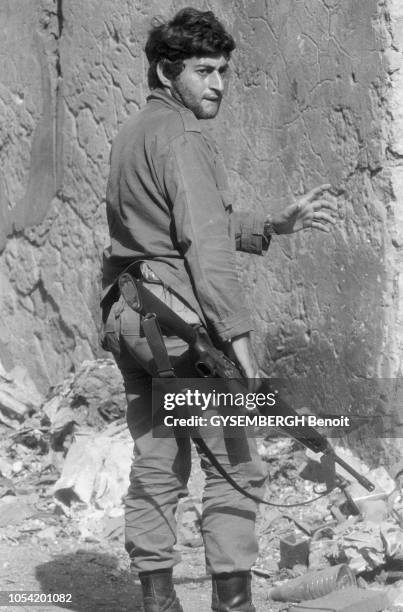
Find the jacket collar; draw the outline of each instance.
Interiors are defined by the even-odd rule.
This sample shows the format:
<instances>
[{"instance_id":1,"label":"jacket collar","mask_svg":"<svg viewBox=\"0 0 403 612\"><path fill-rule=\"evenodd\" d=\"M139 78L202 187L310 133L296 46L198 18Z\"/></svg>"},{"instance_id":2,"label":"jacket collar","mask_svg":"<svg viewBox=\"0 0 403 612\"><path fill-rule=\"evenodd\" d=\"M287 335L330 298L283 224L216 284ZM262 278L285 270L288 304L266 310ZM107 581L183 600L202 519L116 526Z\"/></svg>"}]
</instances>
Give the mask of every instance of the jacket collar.
<instances>
[{"instance_id":1,"label":"jacket collar","mask_svg":"<svg viewBox=\"0 0 403 612\"><path fill-rule=\"evenodd\" d=\"M193 118L197 120L193 112L185 106L180 102L167 93L163 88L157 88L152 90L150 94L147 98L147 102L156 101L160 102L168 106L173 109L178 111L190 113Z\"/></svg>"}]
</instances>

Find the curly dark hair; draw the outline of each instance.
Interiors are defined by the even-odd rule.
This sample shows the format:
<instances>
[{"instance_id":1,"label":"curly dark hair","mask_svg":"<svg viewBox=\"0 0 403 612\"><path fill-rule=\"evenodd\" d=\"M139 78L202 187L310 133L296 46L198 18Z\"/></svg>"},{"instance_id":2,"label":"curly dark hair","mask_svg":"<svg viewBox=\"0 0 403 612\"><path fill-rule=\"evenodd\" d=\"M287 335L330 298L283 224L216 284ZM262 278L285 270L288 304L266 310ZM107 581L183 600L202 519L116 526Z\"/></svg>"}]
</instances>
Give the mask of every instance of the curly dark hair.
<instances>
[{"instance_id":1,"label":"curly dark hair","mask_svg":"<svg viewBox=\"0 0 403 612\"><path fill-rule=\"evenodd\" d=\"M234 40L211 11L204 12L190 7L186 7L178 12L170 22L163 22L160 17L153 20L152 25L145 48L145 52L149 62L148 83L151 89L161 86L156 69L158 62L163 61L163 69L165 76L171 80L176 79L183 69L183 60L192 57L198 57L221 54L228 58L236 46Z\"/></svg>"}]
</instances>

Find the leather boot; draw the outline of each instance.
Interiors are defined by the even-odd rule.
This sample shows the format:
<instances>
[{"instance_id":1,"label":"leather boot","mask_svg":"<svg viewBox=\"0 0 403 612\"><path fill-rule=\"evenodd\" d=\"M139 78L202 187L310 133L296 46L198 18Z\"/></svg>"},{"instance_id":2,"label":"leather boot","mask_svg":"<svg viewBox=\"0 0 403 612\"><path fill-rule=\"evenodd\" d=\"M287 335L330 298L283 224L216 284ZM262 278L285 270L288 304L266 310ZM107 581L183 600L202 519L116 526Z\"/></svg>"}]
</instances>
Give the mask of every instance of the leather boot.
<instances>
[{"instance_id":1,"label":"leather boot","mask_svg":"<svg viewBox=\"0 0 403 612\"><path fill-rule=\"evenodd\" d=\"M250 572L238 572L236 573L218 574L212 576L212 610L215 612L255 612L255 608L252 603L251 588L251 576Z\"/></svg>"},{"instance_id":2,"label":"leather boot","mask_svg":"<svg viewBox=\"0 0 403 612\"><path fill-rule=\"evenodd\" d=\"M138 574L141 582L143 593L143 598L144 612L184 612L177 597L174 589L171 569L148 572L142 572Z\"/></svg>"}]
</instances>

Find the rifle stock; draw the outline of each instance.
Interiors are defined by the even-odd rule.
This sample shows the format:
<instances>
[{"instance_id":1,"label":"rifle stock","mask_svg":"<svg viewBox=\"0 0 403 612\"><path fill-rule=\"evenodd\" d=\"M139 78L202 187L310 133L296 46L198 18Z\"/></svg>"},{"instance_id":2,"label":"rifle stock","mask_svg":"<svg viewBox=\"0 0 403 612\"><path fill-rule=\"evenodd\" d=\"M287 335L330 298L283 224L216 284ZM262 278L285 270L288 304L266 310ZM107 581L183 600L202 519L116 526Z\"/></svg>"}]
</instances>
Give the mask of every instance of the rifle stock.
<instances>
[{"instance_id":1,"label":"rifle stock","mask_svg":"<svg viewBox=\"0 0 403 612\"><path fill-rule=\"evenodd\" d=\"M169 330L174 333L188 344L195 358L195 367L200 377L207 378L212 378L216 377L226 379L233 390L237 389L243 393L247 390L247 383L237 365L232 361L220 350L213 345L206 331L200 326L193 326L184 321L163 302L144 286L140 280L134 278L130 272L123 272L119 278L119 289L125 300L132 309L144 316L150 313L155 313L161 327ZM294 428L283 425L279 429L302 444L309 449L316 453L322 452L336 462L369 491L373 491L375 487L370 481L358 472L337 455L325 436L321 434L313 427L306 425ZM277 415L296 417L300 416L291 406L282 399L278 397L273 409ZM259 391L266 392L271 392L270 386L267 381L263 381ZM269 413L267 409L259 412L267 416Z\"/></svg>"}]
</instances>

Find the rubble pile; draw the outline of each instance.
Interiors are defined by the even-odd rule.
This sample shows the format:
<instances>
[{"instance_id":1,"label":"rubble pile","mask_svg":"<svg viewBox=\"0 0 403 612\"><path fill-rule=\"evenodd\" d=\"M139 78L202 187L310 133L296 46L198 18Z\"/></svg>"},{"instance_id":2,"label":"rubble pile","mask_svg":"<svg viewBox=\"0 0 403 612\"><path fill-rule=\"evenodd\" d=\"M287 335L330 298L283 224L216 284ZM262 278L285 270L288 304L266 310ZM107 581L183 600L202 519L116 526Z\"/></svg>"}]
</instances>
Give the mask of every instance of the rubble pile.
<instances>
[{"instance_id":1,"label":"rubble pile","mask_svg":"<svg viewBox=\"0 0 403 612\"><path fill-rule=\"evenodd\" d=\"M10 372L7 373L0 362L0 425L5 425L11 428L18 428L20 424L24 421L26 417L34 413L40 406L43 399L24 368L17 366Z\"/></svg>"},{"instance_id":2,"label":"rubble pile","mask_svg":"<svg viewBox=\"0 0 403 612\"><path fill-rule=\"evenodd\" d=\"M301 450L294 441L287 439L263 441L260 451L267 462L272 476L267 485L266 500L275 504L297 504L291 507L277 506L261 508L261 516L259 524L260 556L253 569L256 575L262 577L276 585L283 585L295 578L344 564L356 575L358 586L376 589L386 589L391 610L403 610L403 482L400 478L403 465L389 471L395 475L393 479L383 466L371 470L348 450L340 446L336 449L339 456L374 483L376 488L370 493L355 481L341 468L336 465L336 473L345 480L345 487L335 489L329 494L320 498L320 492L325 489L324 476L315 455L309 451Z\"/></svg>"},{"instance_id":3,"label":"rubble pile","mask_svg":"<svg viewBox=\"0 0 403 612\"><path fill-rule=\"evenodd\" d=\"M112 422L125 416L125 401L121 376L113 360L107 359L93 361L85 361L76 373L72 374L60 385L52 390L51 397L42 405L42 412L48 419L54 446L61 447L66 436L74 429L90 428L98 432L104 429L106 423Z\"/></svg>"},{"instance_id":4,"label":"rubble pile","mask_svg":"<svg viewBox=\"0 0 403 612\"><path fill-rule=\"evenodd\" d=\"M41 398L29 379L19 371L7 374L0 370L0 539L16 541L29 536L44 541L70 536L89 541L96 541L106 537L119 537L123 534L122 496L126 493L132 454L132 441L125 423L125 400L121 376L111 359L84 362L77 372L71 375L59 386L52 389L48 398Z\"/></svg>"},{"instance_id":5,"label":"rubble pile","mask_svg":"<svg viewBox=\"0 0 403 612\"><path fill-rule=\"evenodd\" d=\"M85 362L79 370L51 392L49 398L42 398L21 370L8 374L0 370L0 539L18 543L27 538L44 546L68 539L78 542L112 542L123 538L123 497L126 493L132 454L132 441L124 419L125 401L120 374L111 359ZM272 506L261 506L258 527L260 555L253 569L257 579L272 587L315 571L330 569L342 565L354 574L359 586L387 589L392 610L403 609L403 466L388 471L381 466L371 470L348 450L338 446L336 453L376 485L370 494L337 465L338 487L324 495L326 476L316 456L288 438L259 439L259 451L267 466L269 475L265 495ZM182 500L177 514L180 527L178 543L183 550L203 546L200 532L203 474L195 459L188 499Z\"/></svg>"},{"instance_id":6,"label":"rubble pile","mask_svg":"<svg viewBox=\"0 0 403 612\"><path fill-rule=\"evenodd\" d=\"M112 359L83 362L80 369L52 390L48 398L41 398L30 383L24 387L24 377L21 372L18 379L0 370L0 538L17 542L26 537L46 543L70 537L80 542L95 542L121 540L123 536L123 497L126 493L132 456L133 442L126 426L125 413L126 405L121 377ZM199 466L193 472L189 486L190 496L180 502L178 514L181 525L178 541L185 546L198 547L202 545L200 534L201 498L204 477Z\"/></svg>"}]
</instances>

